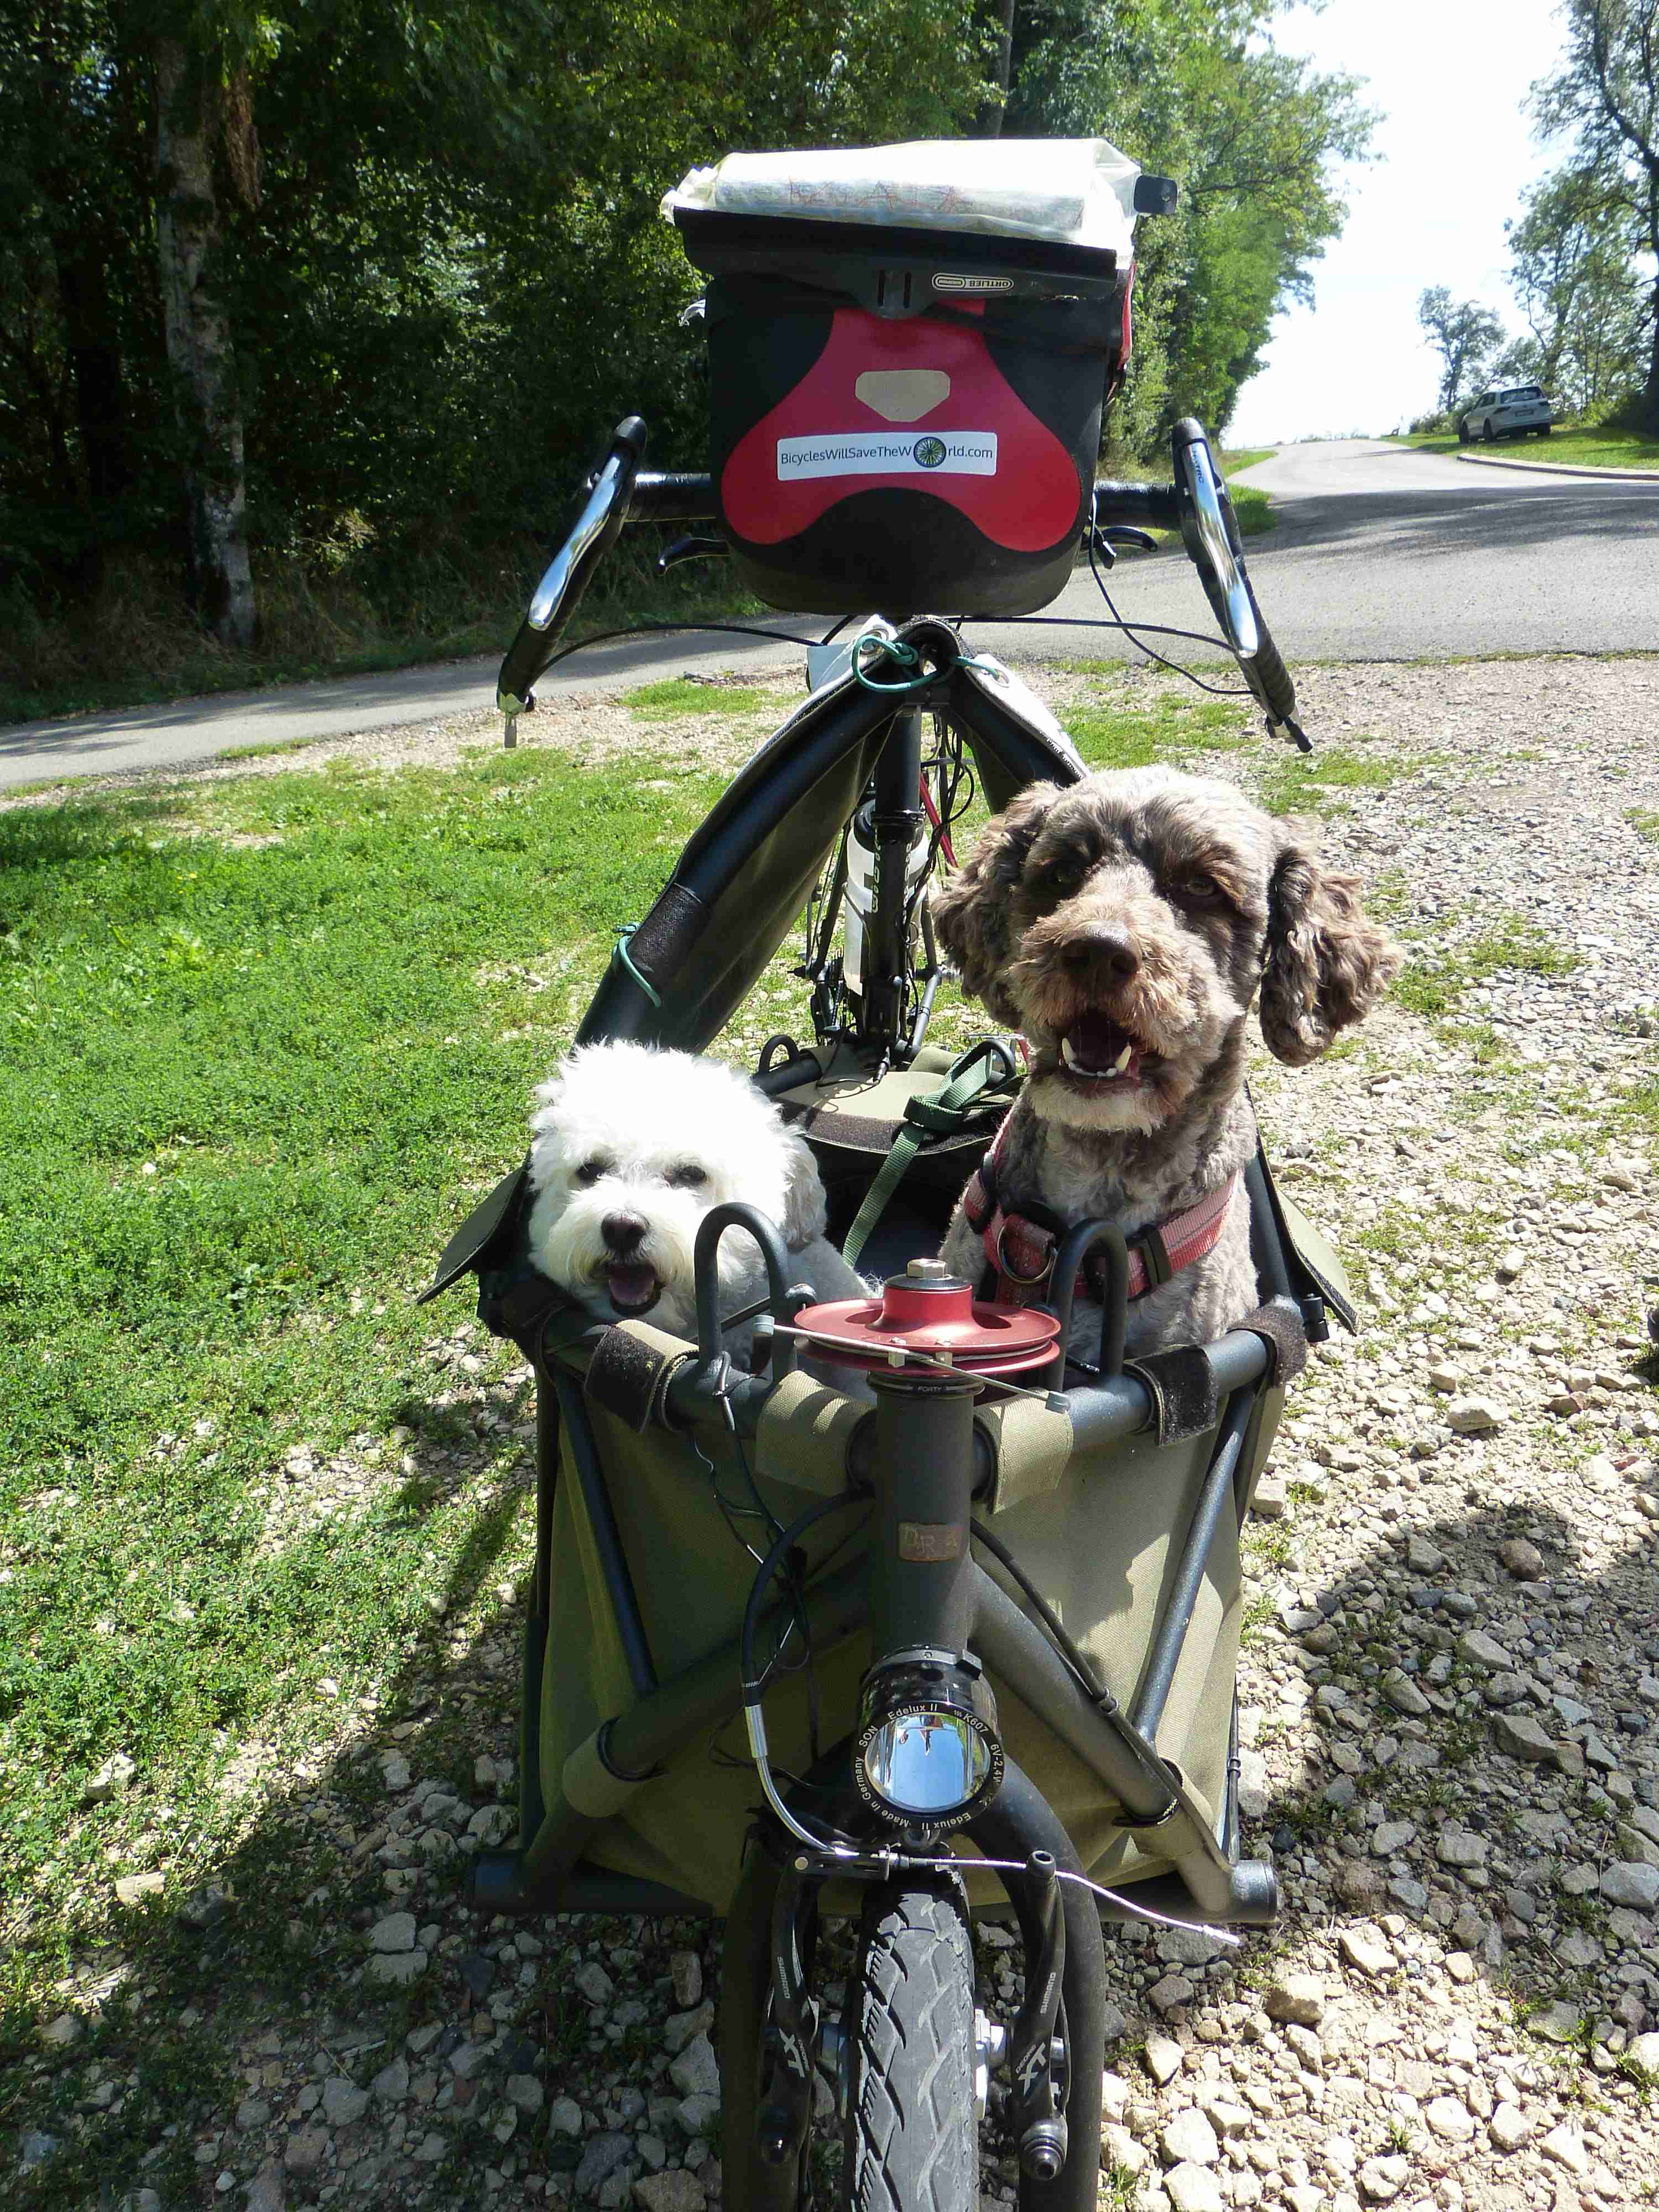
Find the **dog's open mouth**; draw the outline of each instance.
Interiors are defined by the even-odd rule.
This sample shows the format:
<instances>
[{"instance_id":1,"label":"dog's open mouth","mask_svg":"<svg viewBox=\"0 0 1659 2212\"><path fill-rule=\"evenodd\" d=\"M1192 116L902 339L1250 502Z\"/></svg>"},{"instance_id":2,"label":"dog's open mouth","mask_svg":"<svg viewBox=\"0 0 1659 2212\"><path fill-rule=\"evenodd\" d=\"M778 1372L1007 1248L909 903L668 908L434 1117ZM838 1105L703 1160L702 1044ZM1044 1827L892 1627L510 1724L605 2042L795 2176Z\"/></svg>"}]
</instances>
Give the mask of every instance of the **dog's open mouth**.
<instances>
[{"instance_id":1,"label":"dog's open mouth","mask_svg":"<svg viewBox=\"0 0 1659 2212\"><path fill-rule=\"evenodd\" d=\"M1061 1061L1068 1075L1089 1085L1131 1087L1140 1083L1144 1066L1157 1057L1144 1050L1138 1039L1122 1024L1103 1013L1091 1011L1076 1018L1062 1034L1060 1047Z\"/></svg>"},{"instance_id":2,"label":"dog's open mouth","mask_svg":"<svg viewBox=\"0 0 1659 2212\"><path fill-rule=\"evenodd\" d=\"M662 1288L660 1279L648 1264L611 1261L607 1264L605 1275L607 1293L616 1311L626 1316L636 1316L648 1311L657 1302Z\"/></svg>"}]
</instances>

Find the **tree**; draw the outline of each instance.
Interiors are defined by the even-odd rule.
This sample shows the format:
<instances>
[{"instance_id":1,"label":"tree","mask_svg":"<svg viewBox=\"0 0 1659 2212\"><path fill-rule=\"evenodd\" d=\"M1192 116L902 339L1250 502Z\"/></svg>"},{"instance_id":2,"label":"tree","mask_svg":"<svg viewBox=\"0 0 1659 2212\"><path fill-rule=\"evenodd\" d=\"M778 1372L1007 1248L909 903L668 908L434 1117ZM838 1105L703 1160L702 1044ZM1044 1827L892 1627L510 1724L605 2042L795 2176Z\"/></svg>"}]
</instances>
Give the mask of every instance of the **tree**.
<instances>
[{"instance_id":1,"label":"tree","mask_svg":"<svg viewBox=\"0 0 1659 2212\"><path fill-rule=\"evenodd\" d=\"M1510 282L1531 334L1511 348L1500 365L1501 373L1543 383L1575 414L1602 415L1641 386L1641 297L1636 277L1635 247L1629 208L1597 173L1573 167L1553 173L1528 190L1521 217L1505 226L1510 246Z\"/></svg>"},{"instance_id":2,"label":"tree","mask_svg":"<svg viewBox=\"0 0 1659 2212\"><path fill-rule=\"evenodd\" d=\"M154 493L136 425L154 418L165 397L148 372L160 338L149 223L150 166L143 134L150 100L147 72L123 64L104 0L0 0L0 500L10 566L34 580L96 588L105 546L125 534Z\"/></svg>"},{"instance_id":3,"label":"tree","mask_svg":"<svg viewBox=\"0 0 1659 2212\"><path fill-rule=\"evenodd\" d=\"M1129 379L1114 410L1114 436L1131 455L1148 452L1182 414L1194 413L1219 433L1230 419L1240 389L1258 364L1275 312L1290 299L1307 295L1311 266L1346 214L1333 174L1339 161L1364 159L1373 118L1359 104L1353 79L1321 75L1268 44L1273 0L1024 0L1015 11L1009 130L1032 136L1107 136L1151 169L1176 177L1182 193L1177 214L1143 223L1137 236L1136 347Z\"/></svg>"},{"instance_id":4,"label":"tree","mask_svg":"<svg viewBox=\"0 0 1659 2212\"><path fill-rule=\"evenodd\" d=\"M260 165L246 62L238 68L222 38L187 44L183 38L159 33L150 46L155 89L156 240L166 337L180 430L193 596L208 625L223 643L246 652L254 643L256 617L247 535L243 411L232 330L222 289L224 236L218 173L228 170L239 198L250 208L258 204Z\"/></svg>"},{"instance_id":5,"label":"tree","mask_svg":"<svg viewBox=\"0 0 1659 2212\"><path fill-rule=\"evenodd\" d=\"M700 283L657 209L664 187L735 146L868 144L986 131L1107 136L1183 186L1182 212L1139 230L1135 358L1113 433L1137 460L1182 412L1224 427L1273 318L1343 218L1334 167L1361 151L1366 123L1346 79L1319 77L1267 43L1276 0L718 0L673 11L652 0L461 0L398 10L358 0L0 0L0 595L70 617L54 635L89 675L100 664L100 557L153 605L185 567L202 617L233 645L248 635L254 587L270 631L278 571L306 648L328 629L309 585L328 577L361 622L435 635L499 606L504 582L534 559L598 434L629 408L651 422L653 459L695 467L708 435L699 348L679 319ZM0 617L0 683L33 680L12 643L27 626Z\"/></svg>"},{"instance_id":6,"label":"tree","mask_svg":"<svg viewBox=\"0 0 1659 2212\"><path fill-rule=\"evenodd\" d=\"M1609 201L1628 213L1634 251L1655 264L1642 282L1645 359L1639 411L1644 428L1659 436L1659 0L1564 0L1568 45L1557 74L1534 87L1534 112L1541 128L1549 132L1576 131L1580 168L1595 179Z\"/></svg>"},{"instance_id":7,"label":"tree","mask_svg":"<svg viewBox=\"0 0 1659 2212\"><path fill-rule=\"evenodd\" d=\"M1454 301L1447 287L1431 287L1422 291L1418 304L1418 319L1427 337L1442 356L1443 365L1438 402L1443 412L1454 410L1470 386L1479 382L1490 359L1504 339L1503 325L1498 315L1473 301Z\"/></svg>"},{"instance_id":8,"label":"tree","mask_svg":"<svg viewBox=\"0 0 1659 2212\"><path fill-rule=\"evenodd\" d=\"M975 135L983 137L1000 137L1011 84L1015 0L989 0L991 65L991 81L979 110Z\"/></svg>"}]
</instances>

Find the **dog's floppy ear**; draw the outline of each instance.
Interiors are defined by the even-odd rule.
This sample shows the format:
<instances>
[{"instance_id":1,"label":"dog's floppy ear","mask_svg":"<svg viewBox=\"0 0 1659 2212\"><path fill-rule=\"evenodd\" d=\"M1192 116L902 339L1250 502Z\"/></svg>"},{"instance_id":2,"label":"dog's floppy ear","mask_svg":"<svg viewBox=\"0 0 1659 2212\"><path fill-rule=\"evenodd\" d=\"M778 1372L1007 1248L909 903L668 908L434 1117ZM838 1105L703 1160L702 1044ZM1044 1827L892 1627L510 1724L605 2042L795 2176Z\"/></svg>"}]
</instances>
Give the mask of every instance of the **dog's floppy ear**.
<instances>
[{"instance_id":1,"label":"dog's floppy ear","mask_svg":"<svg viewBox=\"0 0 1659 2212\"><path fill-rule=\"evenodd\" d=\"M1268 924L1260 1010L1262 1038L1277 1058L1292 1066L1304 1066L1325 1051L1339 1031L1362 1020L1383 994L1403 963L1400 948L1359 908L1358 877L1329 873L1321 867L1312 832L1304 825L1289 825L1284 831L1268 892Z\"/></svg>"},{"instance_id":2,"label":"dog's floppy ear","mask_svg":"<svg viewBox=\"0 0 1659 2212\"><path fill-rule=\"evenodd\" d=\"M930 910L939 940L957 969L965 991L980 1000L995 1018L1017 1026L1020 1014L999 986L1012 949L1008 905L1027 857L1049 809L1060 794L1060 787L1049 782L1030 786L986 825L964 865L930 894Z\"/></svg>"},{"instance_id":3,"label":"dog's floppy ear","mask_svg":"<svg viewBox=\"0 0 1659 2212\"><path fill-rule=\"evenodd\" d=\"M797 1252L823 1236L827 1224L827 1207L825 1195L814 1157L804 1139L791 1136L786 1139L786 1182L781 1226L787 1248Z\"/></svg>"}]
</instances>

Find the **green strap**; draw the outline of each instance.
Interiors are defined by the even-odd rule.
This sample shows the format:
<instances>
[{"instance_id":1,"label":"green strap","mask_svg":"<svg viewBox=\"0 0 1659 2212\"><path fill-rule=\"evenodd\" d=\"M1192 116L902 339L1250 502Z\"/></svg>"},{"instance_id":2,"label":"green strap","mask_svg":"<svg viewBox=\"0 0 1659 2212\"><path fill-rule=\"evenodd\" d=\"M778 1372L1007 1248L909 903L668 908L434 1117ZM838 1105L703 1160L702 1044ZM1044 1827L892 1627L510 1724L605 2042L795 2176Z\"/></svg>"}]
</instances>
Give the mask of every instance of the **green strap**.
<instances>
[{"instance_id":1,"label":"green strap","mask_svg":"<svg viewBox=\"0 0 1659 2212\"><path fill-rule=\"evenodd\" d=\"M921 654L903 639L884 637L876 631L866 630L854 638L849 657L853 672L860 686L873 692L902 696L925 690L949 669L933 672L921 666ZM890 659L902 668L918 671L914 674L889 680L878 680L872 672L884 659ZM959 653L952 666L994 673L994 665L980 658ZM873 657L867 660L862 657L866 646L874 648Z\"/></svg>"},{"instance_id":2,"label":"green strap","mask_svg":"<svg viewBox=\"0 0 1659 2212\"><path fill-rule=\"evenodd\" d=\"M916 1097L907 1103L904 1120L845 1240L842 1255L853 1267L916 1154L928 1139L954 1134L967 1119L969 1109L987 1093L1011 1085L1020 1073L1012 1053L997 1039L982 1040L953 1064L945 1085L938 1091Z\"/></svg>"},{"instance_id":3,"label":"green strap","mask_svg":"<svg viewBox=\"0 0 1659 2212\"><path fill-rule=\"evenodd\" d=\"M653 1008L660 1010L663 1002L660 994L632 959L629 949L629 942L635 934L638 925L617 927L615 933L617 939L613 957L625 969L645 994Z\"/></svg>"}]
</instances>

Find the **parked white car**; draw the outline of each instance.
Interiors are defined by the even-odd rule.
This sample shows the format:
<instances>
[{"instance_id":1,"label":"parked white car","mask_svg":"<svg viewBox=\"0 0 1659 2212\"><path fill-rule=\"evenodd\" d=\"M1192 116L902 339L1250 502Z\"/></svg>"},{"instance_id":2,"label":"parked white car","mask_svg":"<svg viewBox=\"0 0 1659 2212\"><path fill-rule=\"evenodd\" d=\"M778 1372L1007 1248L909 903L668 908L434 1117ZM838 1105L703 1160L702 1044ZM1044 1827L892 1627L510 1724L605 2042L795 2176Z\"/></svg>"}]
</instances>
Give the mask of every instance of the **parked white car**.
<instances>
[{"instance_id":1,"label":"parked white car","mask_svg":"<svg viewBox=\"0 0 1659 2212\"><path fill-rule=\"evenodd\" d=\"M1458 418L1456 427L1460 443L1468 444L1478 437L1488 443L1504 436L1549 435L1553 418L1552 404L1537 383L1486 389L1471 402Z\"/></svg>"}]
</instances>

